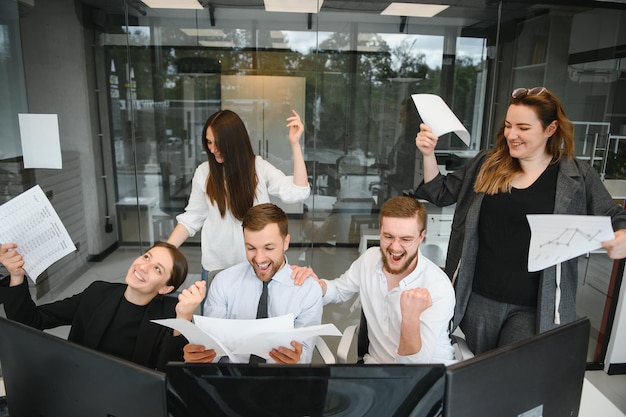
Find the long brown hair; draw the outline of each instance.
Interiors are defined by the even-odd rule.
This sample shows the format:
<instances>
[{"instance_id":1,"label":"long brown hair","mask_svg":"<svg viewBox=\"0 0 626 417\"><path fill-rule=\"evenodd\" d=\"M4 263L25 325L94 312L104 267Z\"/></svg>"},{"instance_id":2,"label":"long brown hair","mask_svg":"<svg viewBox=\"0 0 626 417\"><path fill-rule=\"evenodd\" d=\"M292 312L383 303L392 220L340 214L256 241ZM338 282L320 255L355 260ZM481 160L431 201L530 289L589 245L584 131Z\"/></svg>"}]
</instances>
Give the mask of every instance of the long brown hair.
<instances>
[{"instance_id":1,"label":"long brown hair","mask_svg":"<svg viewBox=\"0 0 626 417\"><path fill-rule=\"evenodd\" d=\"M566 116L561 101L552 92L544 88L535 94L527 91L511 98L509 105L521 105L531 107L537 115L545 130L553 121L557 121L557 127L553 135L549 137L546 146L546 150L552 157L553 164L565 157L569 159L573 158L574 152L574 126ZM483 192L491 195L501 192L507 192L511 190L513 177L522 170L519 160L510 156L507 140L504 136L505 125L504 121L497 134L495 147L488 152L485 161L480 170L474 185L474 191L478 193Z\"/></svg>"},{"instance_id":2,"label":"long brown hair","mask_svg":"<svg viewBox=\"0 0 626 417\"><path fill-rule=\"evenodd\" d=\"M255 167L255 155L250 143L248 132L241 118L234 112L230 110L223 110L215 113L207 119L202 132L202 145L208 157L210 173L206 183L206 193L212 203L216 203L223 218L227 210L231 211L234 217L241 220L248 209L253 206L258 182ZM223 163L218 163L208 147L206 136L209 127L212 131L215 141L215 145L223 158Z\"/></svg>"}]
</instances>

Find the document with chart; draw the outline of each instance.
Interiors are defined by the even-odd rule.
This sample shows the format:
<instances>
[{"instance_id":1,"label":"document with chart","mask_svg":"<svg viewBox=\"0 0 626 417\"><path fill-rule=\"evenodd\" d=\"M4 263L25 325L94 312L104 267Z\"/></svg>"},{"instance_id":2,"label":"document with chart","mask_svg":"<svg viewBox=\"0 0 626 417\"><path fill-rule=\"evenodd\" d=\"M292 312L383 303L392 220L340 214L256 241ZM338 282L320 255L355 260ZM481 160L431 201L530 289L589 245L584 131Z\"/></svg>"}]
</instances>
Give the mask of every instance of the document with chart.
<instances>
[{"instance_id":1,"label":"document with chart","mask_svg":"<svg viewBox=\"0 0 626 417\"><path fill-rule=\"evenodd\" d=\"M528 261L528 272L538 271L600 248L603 241L615 239L610 216L558 215L527 215L531 233Z\"/></svg>"},{"instance_id":2,"label":"document with chart","mask_svg":"<svg viewBox=\"0 0 626 417\"><path fill-rule=\"evenodd\" d=\"M45 269L68 254L77 250L62 222L39 185L36 185L0 206L0 243L15 243L24 260L24 270L31 280L36 283L37 279Z\"/></svg>"}]
</instances>

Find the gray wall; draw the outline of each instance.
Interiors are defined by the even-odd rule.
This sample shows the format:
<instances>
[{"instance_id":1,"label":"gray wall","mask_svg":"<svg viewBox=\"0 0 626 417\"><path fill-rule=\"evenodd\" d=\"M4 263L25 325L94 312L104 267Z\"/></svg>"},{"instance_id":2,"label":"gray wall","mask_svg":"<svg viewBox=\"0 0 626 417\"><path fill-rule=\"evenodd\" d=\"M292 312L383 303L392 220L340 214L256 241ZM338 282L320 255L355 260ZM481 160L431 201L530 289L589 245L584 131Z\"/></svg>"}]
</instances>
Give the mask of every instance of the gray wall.
<instances>
[{"instance_id":1,"label":"gray wall","mask_svg":"<svg viewBox=\"0 0 626 417\"><path fill-rule=\"evenodd\" d=\"M85 216L87 253L91 255L100 254L117 241L117 233L105 233L106 210L103 175L106 175L109 186L109 206L114 208L115 200L112 184L112 168L108 136L99 136L101 129L100 125L108 125L106 118L100 121L98 116L105 112L100 110L96 89L93 51L92 32L81 25L74 0L41 0L21 18L21 32L29 113L58 113L61 147L62 151L76 151L79 156L81 184ZM104 149L104 165L101 158Z\"/></svg>"}]
</instances>

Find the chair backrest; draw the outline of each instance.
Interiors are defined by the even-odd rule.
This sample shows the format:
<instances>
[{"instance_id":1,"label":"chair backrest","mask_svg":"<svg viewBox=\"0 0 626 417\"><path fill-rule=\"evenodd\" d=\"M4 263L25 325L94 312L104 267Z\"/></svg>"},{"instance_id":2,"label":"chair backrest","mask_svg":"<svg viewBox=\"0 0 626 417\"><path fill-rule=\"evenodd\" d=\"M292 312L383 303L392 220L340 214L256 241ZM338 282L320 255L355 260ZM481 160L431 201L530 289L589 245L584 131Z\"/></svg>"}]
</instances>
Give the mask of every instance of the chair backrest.
<instances>
[{"instance_id":1,"label":"chair backrest","mask_svg":"<svg viewBox=\"0 0 626 417\"><path fill-rule=\"evenodd\" d=\"M207 292L210 285L215 277L219 272L223 271L223 269L219 269L217 270L213 270L208 272L207 281Z\"/></svg>"},{"instance_id":2,"label":"chair backrest","mask_svg":"<svg viewBox=\"0 0 626 417\"><path fill-rule=\"evenodd\" d=\"M315 348L322 359L323 363L328 364L335 364L336 360L335 356L327 344L321 336L317 336L316 341Z\"/></svg>"},{"instance_id":3,"label":"chair backrest","mask_svg":"<svg viewBox=\"0 0 626 417\"><path fill-rule=\"evenodd\" d=\"M363 363L365 354L367 354L369 346L367 323L363 310L361 310L361 316L359 325L358 329L357 340L357 363Z\"/></svg>"},{"instance_id":4,"label":"chair backrest","mask_svg":"<svg viewBox=\"0 0 626 417\"><path fill-rule=\"evenodd\" d=\"M423 255L439 266L445 266L445 255L442 248L435 244L425 244L420 246L420 249Z\"/></svg>"}]
</instances>

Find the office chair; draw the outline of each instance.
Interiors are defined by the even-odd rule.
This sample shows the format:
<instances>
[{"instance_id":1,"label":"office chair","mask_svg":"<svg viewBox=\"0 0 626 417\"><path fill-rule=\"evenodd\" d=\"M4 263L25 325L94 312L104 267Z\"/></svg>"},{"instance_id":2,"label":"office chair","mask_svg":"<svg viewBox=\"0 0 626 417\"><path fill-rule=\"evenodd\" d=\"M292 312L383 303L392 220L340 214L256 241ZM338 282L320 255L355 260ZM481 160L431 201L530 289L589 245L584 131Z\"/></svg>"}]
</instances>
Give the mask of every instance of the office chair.
<instances>
[{"instance_id":1,"label":"office chair","mask_svg":"<svg viewBox=\"0 0 626 417\"><path fill-rule=\"evenodd\" d=\"M327 344L321 336L317 336L316 340L315 349L318 353L322 359L325 364L335 364L336 360L334 355Z\"/></svg>"},{"instance_id":2,"label":"office chair","mask_svg":"<svg viewBox=\"0 0 626 417\"><path fill-rule=\"evenodd\" d=\"M429 259L437 265L441 267L445 267L445 259L446 255L441 247L435 244L425 243L427 244L420 245L420 249L422 253L425 257Z\"/></svg>"},{"instance_id":3,"label":"office chair","mask_svg":"<svg viewBox=\"0 0 626 417\"><path fill-rule=\"evenodd\" d=\"M342 334L337 350L337 363L349 363L348 358L354 339L355 333L357 336L357 363L362 365L364 356L367 352L369 344L367 327L367 323L363 311L361 310L360 322L356 325L351 325L347 327Z\"/></svg>"},{"instance_id":4,"label":"office chair","mask_svg":"<svg viewBox=\"0 0 626 417\"><path fill-rule=\"evenodd\" d=\"M337 350L337 363L349 363L348 359L354 340L355 333L357 336L357 363L362 365L364 356L367 352L369 344L366 319L362 310L359 325L352 325L347 327L342 334ZM474 355L469 348L461 330L457 327L454 332L450 335L452 344L455 349L455 361L462 361L473 357Z\"/></svg>"}]
</instances>

